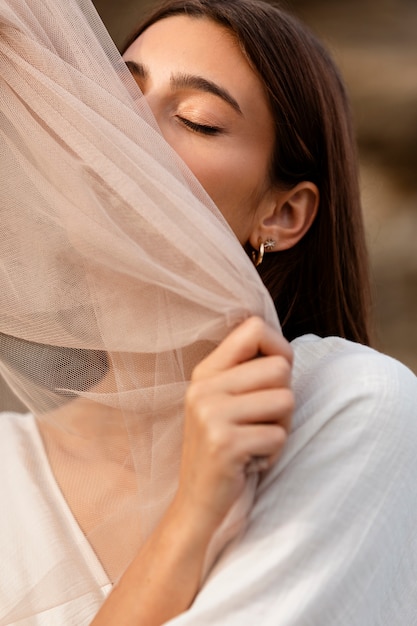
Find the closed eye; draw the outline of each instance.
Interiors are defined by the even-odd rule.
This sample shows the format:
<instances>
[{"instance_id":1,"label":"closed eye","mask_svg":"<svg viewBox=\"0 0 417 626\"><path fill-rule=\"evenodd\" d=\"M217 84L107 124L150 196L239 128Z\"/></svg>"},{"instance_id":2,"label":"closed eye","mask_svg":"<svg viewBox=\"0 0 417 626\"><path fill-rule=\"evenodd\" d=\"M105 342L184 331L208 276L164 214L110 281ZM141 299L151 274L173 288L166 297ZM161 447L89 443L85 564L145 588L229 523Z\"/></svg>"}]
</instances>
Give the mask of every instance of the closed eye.
<instances>
[{"instance_id":1,"label":"closed eye","mask_svg":"<svg viewBox=\"0 0 417 626\"><path fill-rule=\"evenodd\" d=\"M219 134L222 132L222 129L219 127L209 125L199 124L192 121L186 118L180 117L182 116L177 116L177 119L188 128L194 132L206 135L211 135L211 136Z\"/></svg>"}]
</instances>

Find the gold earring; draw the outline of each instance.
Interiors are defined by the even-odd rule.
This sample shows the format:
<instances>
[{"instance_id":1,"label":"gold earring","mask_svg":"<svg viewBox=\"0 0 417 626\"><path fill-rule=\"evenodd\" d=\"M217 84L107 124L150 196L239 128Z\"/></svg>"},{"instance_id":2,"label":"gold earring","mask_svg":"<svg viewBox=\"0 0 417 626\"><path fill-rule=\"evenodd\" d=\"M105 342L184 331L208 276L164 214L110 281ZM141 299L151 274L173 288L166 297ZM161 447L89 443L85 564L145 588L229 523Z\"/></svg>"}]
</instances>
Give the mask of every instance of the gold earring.
<instances>
[{"instance_id":1,"label":"gold earring","mask_svg":"<svg viewBox=\"0 0 417 626\"><path fill-rule=\"evenodd\" d=\"M273 249L277 242L271 239L267 239L264 243L259 239L259 251L254 250L252 253L252 261L257 268L262 262L264 257L265 251Z\"/></svg>"},{"instance_id":2,"label":"gold earring","mask_svg":"<svg viewBox=\"0 0 417 626\"><path fill-rule=\"evenodd\" d=\"M256 268L257 267L262 263L264 257L265 247L263 242L261 241L259 245L259 251L254 250L252 253L252 260Z\"/></svg>"}]
</instances>

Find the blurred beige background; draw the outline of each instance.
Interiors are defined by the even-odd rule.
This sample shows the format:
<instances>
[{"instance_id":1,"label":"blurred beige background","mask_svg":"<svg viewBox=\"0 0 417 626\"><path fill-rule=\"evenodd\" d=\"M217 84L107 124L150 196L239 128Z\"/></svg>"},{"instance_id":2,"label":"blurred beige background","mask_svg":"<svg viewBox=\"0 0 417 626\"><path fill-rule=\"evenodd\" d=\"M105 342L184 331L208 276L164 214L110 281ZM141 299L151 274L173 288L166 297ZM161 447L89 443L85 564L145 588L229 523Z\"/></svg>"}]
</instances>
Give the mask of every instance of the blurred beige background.
<instances>
[{"instance_id":1,"label":"blurred beige background","mask_svg":"<svg viewBox=\"0 0 417 626\"><path fill-rule=\"evenodd\" d=\"M287 0L283 5L300 17L327 43L341 69L349 88L353 105L360 151L362 193L373 274L376 328L376 347L402 361L417 373L417 16L417 2L413 0ZM116 43L120 45L131 31L145 10L155 3L149 0L94 0L97 9ZM2 409L14 405L14 399L0 385L0 394Z\"/></svg>"}]
</instances>

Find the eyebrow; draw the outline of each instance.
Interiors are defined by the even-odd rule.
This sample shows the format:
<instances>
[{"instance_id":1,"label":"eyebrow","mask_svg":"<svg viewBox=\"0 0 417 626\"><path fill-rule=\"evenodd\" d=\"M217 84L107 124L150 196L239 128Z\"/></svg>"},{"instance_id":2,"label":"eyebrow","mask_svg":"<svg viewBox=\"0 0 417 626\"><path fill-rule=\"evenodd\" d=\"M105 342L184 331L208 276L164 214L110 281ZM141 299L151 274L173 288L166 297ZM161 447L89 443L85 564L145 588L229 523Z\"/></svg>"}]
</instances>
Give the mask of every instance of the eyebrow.
<instances>
[{"instance_id":1,"label":"eyebrow","mask_svg":"<svg viewBox=\"0 0 417 626\"><path fill-rule=\"evenodd\" d=\"M178 89L189 88L212 94L220 98L230 105L237 112L241 115L243 114L238 103L232 95L224 88L209 80L197 75L193 75L182 73L171 75L170 84L172 89ZM129 60L125 63L133 75L142 79L146 79L149 75L149 71L144 64Z\"/></svg>"},{"instance_id":2,"label":"eyebrow","mask_svg":"<svg viewBox=\"0 0 417 626\"><path fill-rule=\"evenodd\" d=\"M139 78L145 79L148 77L149 73L148 69L141 63L138 63L134 61L129 60L125 62L125 63L128 68L133 75Z\"/></svg>"}]
</instances>

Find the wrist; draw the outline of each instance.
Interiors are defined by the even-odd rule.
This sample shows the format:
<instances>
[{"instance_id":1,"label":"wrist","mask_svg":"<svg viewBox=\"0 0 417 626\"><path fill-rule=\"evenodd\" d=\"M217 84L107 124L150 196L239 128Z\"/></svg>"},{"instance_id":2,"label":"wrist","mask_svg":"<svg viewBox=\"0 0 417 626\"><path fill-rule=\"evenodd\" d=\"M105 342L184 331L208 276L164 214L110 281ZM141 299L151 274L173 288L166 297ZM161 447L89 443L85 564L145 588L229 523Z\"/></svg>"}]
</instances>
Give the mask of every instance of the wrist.
<instances>
[{"instance_id":1,"label":"wrist","mask_svg":"<svg viewBox=\"0 0 417 626\"><path fill-rule=\"evenodd\" d=\"M200 549L205 551L211 539L221 522L219 517L192 501L178 491L165 515L165 523L172 526L175 530L179 539L184 539L193 551Z\"/></svg>"}]
</instances>

